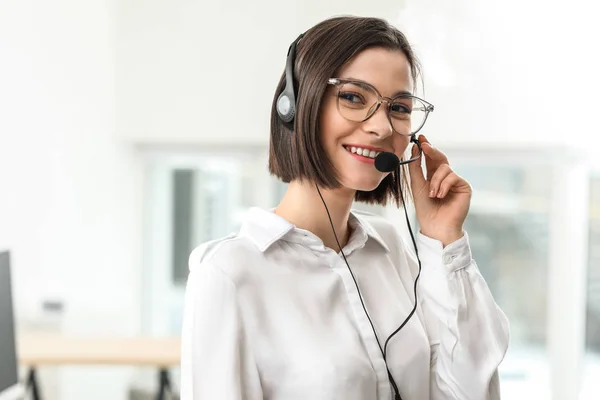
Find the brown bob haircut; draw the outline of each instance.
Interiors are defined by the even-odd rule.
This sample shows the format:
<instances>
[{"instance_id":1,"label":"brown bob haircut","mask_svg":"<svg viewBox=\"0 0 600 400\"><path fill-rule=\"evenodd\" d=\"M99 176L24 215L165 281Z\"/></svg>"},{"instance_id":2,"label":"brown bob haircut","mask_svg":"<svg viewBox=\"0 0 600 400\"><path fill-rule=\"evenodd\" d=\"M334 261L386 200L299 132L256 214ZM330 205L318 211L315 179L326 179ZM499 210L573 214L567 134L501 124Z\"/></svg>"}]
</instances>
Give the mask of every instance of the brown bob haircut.
<instances>
[{"instance_id":1,"label":"brown bob haircut","mask_svg":"<svg viewBox=\"0 0 600 400\"><path fill-rule=\"evenodd\" d=\"M290 130L278 116L276 106L278 97L285 87L285 71L281 77L274 95L271 111L270 133L269 172L287 183L293 180L307 180L329 189L341 187L333 165L326 155L320 140L319 113L329 78L336 77L337 72L355 56L366 49L377 47L404 52L411 68L412 79L415 86L421 70L420 65L407 39L404 34L384 20L376 18L343 16L328 19L309 29L297 45L294 69L294 86L296 97L296 117L294 121L294 132ZM378 187L372 191L356 191L355 201L384 205L392 198L399 208L402 203L400 190L409 195L404 200L412 198L407 178L409 168L404 164L385 177Z\"/></svg>"}]
</instances>

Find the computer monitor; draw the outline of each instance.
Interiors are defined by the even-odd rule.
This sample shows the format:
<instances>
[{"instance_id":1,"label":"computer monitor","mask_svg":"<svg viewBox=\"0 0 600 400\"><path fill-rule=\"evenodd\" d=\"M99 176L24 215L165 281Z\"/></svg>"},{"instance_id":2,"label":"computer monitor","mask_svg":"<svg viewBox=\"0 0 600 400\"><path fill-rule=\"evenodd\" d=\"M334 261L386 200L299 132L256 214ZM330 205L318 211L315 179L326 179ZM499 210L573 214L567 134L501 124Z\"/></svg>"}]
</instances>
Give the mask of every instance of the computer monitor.
<instances>
[{"instance_id":1,"label":"computer monitor","mask_svg":"<svg viewBox=\"0 0 600 400\"><path fill-rule=\"evenodd\" d=\"M0 252L0 393L18 384L18 375L16 353L14 320L11 284L10 261L10 255L8 251Z\"/></svg>"}]
</instances>

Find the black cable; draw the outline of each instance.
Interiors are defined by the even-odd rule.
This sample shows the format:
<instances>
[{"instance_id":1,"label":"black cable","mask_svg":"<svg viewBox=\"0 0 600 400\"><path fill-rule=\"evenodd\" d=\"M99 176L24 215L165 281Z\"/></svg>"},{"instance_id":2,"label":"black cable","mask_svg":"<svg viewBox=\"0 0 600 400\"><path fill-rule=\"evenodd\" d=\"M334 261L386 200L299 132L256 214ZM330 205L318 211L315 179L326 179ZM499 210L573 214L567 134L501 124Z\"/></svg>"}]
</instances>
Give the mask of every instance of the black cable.
<instances>
[{"instance_id":1,"label":"black cable","mask_svg":"<svg viewBox=\"0 0 600 400\"><path fill-rule=\"evenodd\" d=\"M403 322L387 339L384 345L384 359L387 354L386 352L389 341L392 337L404 327L416 311L417 305L417 285L421 272L421 262L418 254L418 250L414 236L412 230L406 209L406 206L401 188L400 189L400 193L405 214L407 224L409 231L413 244L419 267L417 275L414 282L414 304L413 308L407 317Z\"/></svg>"},{"instance_id":2,"label":"black cable","mask_svg":"<svg viewBox=\"0 0 600 400\"><path fill-rule=\"evenodd\" d=\"M416 289L421 270L421 263L419 258L415 240L410 225L402 191L400 191L406 218L413 243L417 252L417 257L419 264L419 271L415 280L414 289L415 304L411 312L400 326L386 340L384 347L382 348L372 321L368 312L366 309L358 284L346 258L339 241L334 227L330 213L316 182L315 186L320 197L323 203L331 225L337 245L351 275L357 290L361 304L370 324L383 357L391 386L392 385L394 392L394 400L402 400L398 387L387 365L386 352L387 345L389 341L395 334L401 330L415 313L417 305Z\"/></svg>"}]
</instances>

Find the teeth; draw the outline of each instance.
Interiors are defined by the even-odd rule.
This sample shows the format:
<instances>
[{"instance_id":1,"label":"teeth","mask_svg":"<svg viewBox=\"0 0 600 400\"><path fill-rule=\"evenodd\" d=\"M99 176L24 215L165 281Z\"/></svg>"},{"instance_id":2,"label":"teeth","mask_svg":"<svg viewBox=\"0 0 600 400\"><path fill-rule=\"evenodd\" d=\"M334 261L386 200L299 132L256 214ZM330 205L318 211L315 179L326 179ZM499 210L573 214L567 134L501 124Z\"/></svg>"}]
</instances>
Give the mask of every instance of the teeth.
<instances>
[{"instance_id":1,"label":"teeth","mask_svg":"<svg viewBox=\"0 0 600 400\"><path fill-rule=\"evenodd\" d=\"M353 153L364 156L365 157L374 158L381 153L376 151L356 147L352 146L354 147L346 147L346 149L352 153Z\"/></svg>"}]
</instances>

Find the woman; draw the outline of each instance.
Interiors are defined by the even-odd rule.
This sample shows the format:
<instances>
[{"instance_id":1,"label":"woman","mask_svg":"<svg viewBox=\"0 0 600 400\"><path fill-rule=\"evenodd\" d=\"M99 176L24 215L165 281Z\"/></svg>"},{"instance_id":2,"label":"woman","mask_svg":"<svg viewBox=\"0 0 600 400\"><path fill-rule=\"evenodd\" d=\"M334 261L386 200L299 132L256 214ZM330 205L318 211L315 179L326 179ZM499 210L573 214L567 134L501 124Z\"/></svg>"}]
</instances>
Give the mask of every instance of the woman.
<instances>
[{"instance_id":1,"label":"woman","mask_svg":"<svg viewBox=\"0 0 600 400\"><path fill-rule=\"evenodd\" d=\"M277 400L500 399L497 369L508 347L508 321L495 303L472 257L464 226L472 193L470 185L452 170L444 153L433 147L423 135L415 138L434 106L413 95L419 72L418 63L404 35L381 19L340 16L317 24L291 45L286 70L276 90L272 111L269 171L290 185L275 210L251 209L238 234L200 245L191 255L182 338L182 400L272 399ZM416 257L395 230L402 223L350 210L354 200L385 205L389 199L404 207L404 194L410 192L420 226L415 245ZM420 167L424 158L426 177Z\"/></svg>"}]
</instances>

